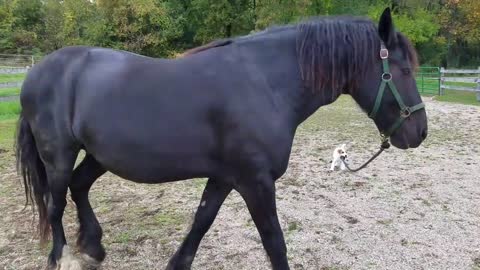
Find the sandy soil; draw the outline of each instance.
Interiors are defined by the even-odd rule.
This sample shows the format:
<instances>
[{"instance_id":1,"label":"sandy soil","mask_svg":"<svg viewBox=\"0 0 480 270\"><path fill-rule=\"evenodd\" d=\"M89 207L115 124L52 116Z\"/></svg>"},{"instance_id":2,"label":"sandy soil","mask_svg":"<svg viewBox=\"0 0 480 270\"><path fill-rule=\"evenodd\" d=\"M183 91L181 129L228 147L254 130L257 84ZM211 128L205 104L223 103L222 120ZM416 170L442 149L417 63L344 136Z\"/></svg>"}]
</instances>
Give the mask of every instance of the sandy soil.
<instances>
[{"instance_id":1,"label":"sandy soil","mask_svg":"<svg viewBox=\"0 0 480 270\"><path fill-rule=\"evenodd\" d=\"M353 164L362 163L378 146L377 132L368 118L347 98L323 108L300 127L297 134L288 171L277 183L278 212L287 243L291 269L480 269L480 107L458 105L426 100L430 134L426 142L420 148L408 150L389 149L363 171L357 173L339 172L328 172L331 152L336 145L345 142L354 143L349 152ZM123 180L107 173L95 185L91 193L91 201L104 230L104 243L108 253L102 269L163 269L189 228L205 182L201 179L160 185L142 185ZM193 269L270 269L260 238L244 204L237 192L233 192L227 199L214 224L204 239L194 262ZM42 269L49 249L40 249L32 233L31 212L23 209L24 197L12 164L1 170L0 203L0 269ZM64 220L68 241L73 244L77 227L73 203L69 202ZM1 151L0 158L12 160L12 151Z\"/></svg>"}]
</instances>

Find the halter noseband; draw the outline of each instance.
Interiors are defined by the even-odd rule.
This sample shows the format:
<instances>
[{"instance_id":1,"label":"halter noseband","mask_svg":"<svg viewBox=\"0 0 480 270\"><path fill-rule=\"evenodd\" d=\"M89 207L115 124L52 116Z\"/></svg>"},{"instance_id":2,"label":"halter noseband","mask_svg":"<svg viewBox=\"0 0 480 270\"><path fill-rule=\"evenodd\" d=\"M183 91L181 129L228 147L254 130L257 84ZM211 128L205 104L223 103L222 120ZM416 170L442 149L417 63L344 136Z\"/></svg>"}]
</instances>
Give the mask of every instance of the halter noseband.
<instances>
[{"instance_id":1,"label":"halter noseband","mask_svg":"<svg viewBox=\"0 0 480 270\"><path fill-rule=\"evenodd\" d=\"M372 111L369 115L370 118L375 119L381 104L382 99L385 91L386 86L388 85L398 104L400 108L400 113L399 117L395 123L386 131L381 132L382 137L386 140L394 133L411 114L421 109L426 108L423 102L416 105L410 107L405 105L395 85L392 80L392 74L390 73L389 62L388 60L389 54L388 50L383 42L381 44L380 57L383 63L383 73L381 76L382 81L379 88L374 106Z\"/></svg>"}]
</instances>

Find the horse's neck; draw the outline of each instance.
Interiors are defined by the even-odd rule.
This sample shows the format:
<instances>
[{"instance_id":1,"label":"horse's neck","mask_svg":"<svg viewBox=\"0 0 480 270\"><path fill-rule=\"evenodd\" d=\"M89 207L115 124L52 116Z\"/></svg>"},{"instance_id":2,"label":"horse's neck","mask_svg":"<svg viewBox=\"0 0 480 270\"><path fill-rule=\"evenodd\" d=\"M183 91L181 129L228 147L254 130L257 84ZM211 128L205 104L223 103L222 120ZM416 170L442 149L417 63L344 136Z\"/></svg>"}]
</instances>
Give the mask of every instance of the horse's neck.
<instances>
[{"instance_id":1,"label":"horse's neck","mask_svg":"<svg viewBox=\"0 0 480 270\"><path fill-rule=\"evenodd\" d=\"M298 125L304 121L313 114L321 107L332 103L339 97L339 94L335 94L332 97L332 93L313 93L310 91L310 93L305 95L304 100L305 100L305 104L304 105L299 113L299 121ZM310 90L305 90L305 91L309 91Z\"/></svg>"},{"instance_id":2,"label":"horse's neck","mask_svg":"<svg viewBox=\"0 0 480 270\"><path fill-rule=\"evenodd\" d=\"M296 39L297 35L294 29L286 29L288 30L271 34L266 34L247 40L240 40L237 44L241 47L247 48L242 53L243 58L253 62L264 75L270 87L271 91L275 92L275 96L281 98L287 108L281 108L290 111L292 118L300 124L322 106L329 104L336 100L338 96L332 96L332 91L328 91L324 93L316 93L305 87L305 84L301 77L299 64L296 51Z\"/></svg>"}]
</instances>

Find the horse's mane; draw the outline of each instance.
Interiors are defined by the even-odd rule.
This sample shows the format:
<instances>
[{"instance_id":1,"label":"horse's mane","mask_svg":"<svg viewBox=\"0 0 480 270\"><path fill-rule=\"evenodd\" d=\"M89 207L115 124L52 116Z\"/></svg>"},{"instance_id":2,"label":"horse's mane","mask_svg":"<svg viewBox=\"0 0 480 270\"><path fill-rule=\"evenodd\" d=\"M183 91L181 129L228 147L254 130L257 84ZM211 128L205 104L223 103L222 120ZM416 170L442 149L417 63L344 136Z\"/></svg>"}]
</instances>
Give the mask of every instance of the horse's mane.
<instances>
[{"instance_id":1,"label":"horse's mane","mask_svg":"<svg viewBox=\"0 0 480 270\"><path fill-rule=\"evenodd\" d=\"M297 29L299 32L296 45L297 54L302 78L309 89L318 92L326 90L332 90L332 95L336 95L342 92L343 88L350 90L356 89L359 82L363 80L367 71L378 61L381 40L376 26L370 19L358 17L342 16L325 16L311 19L294 25L272 26L262 31L235 38L216 40L204 45L186 51L181 55L184 57L214 48L229 45L236 41L252 39L266 34L270 34L290 29ZM414 69L418 66L417 54L413 46L403 34L396 32L398 44L409 60Z\"/></svg>"},{"instance_id":2,"label":"horse's mane","mask_svg":"<svg viewBox=\"0 0 480 270\"><path fill-rule=\"evenodd\" d=\"M319 17L298 24L296 28L300 31L297 41L297 51L302 78L305 82L307 87L315 91L332 90L334 95L341 93L343 89L353 90L365 78L365 74L373 65L378 60L380 48L380 39L376 25L370 19L355 17L336 16L338 17ZM415 49L405 36L397 32L397 39L399 45L414 68L418 65Z\"/></svg>"}]
</instances>

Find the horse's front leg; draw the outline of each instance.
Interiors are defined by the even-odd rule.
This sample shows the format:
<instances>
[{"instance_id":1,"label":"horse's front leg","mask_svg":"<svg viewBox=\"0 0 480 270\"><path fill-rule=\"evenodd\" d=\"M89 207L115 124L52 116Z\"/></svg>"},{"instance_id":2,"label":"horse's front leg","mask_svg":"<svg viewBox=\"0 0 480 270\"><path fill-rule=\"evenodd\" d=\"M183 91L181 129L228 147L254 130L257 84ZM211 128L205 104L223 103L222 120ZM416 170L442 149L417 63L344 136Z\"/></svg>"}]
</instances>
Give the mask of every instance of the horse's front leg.
<instances>
[{"instance_id":1,"label":"horse's front leg","mask_svg":"<svg viewBox=\"0 0 480 270\"><path fill-rule=\"evenodd\" d=\"M79 166L74 170L72 180L69 187L70 187L72 198L76 205L78 214L78 218L80 225L77 243L79 249L86 264L89 268L96 268L105 259L105 250L101 244L102 230L90 204L88 197L89 190L97 178L98 178L107 171L88 153Z\"/></svg>"},{"instance_id":2,"label":"horse's front leg","mask_svg":"<svg viewBox=\"0 0 480 270\"><path fill-rule=\"evenodd\" d=\"M180 247L175 254L170 260L166 268L170 270L177 269L190 269L199 245L202 239L212 224L219 210L225 199L232 190L231 186L222 182L218 179L210 178L203 192L202 198L197 210L193 224L191 229L187 236Z\"/></svg>"},{"instance_id":3,"label":"horse's front leg","mask_svg":"<svg viewBox=\"0 0 480 270\"><path fill-rule=\"evenodd\" d=\"M276 208L274 179L267 173L258 176L248 181L242 183L239 189L241 195L245 201L259 233L264 247L269 257L274 270L282 270L289 269L286 246L281 228L278 219Z\"/></svg>"}]
</instances>

